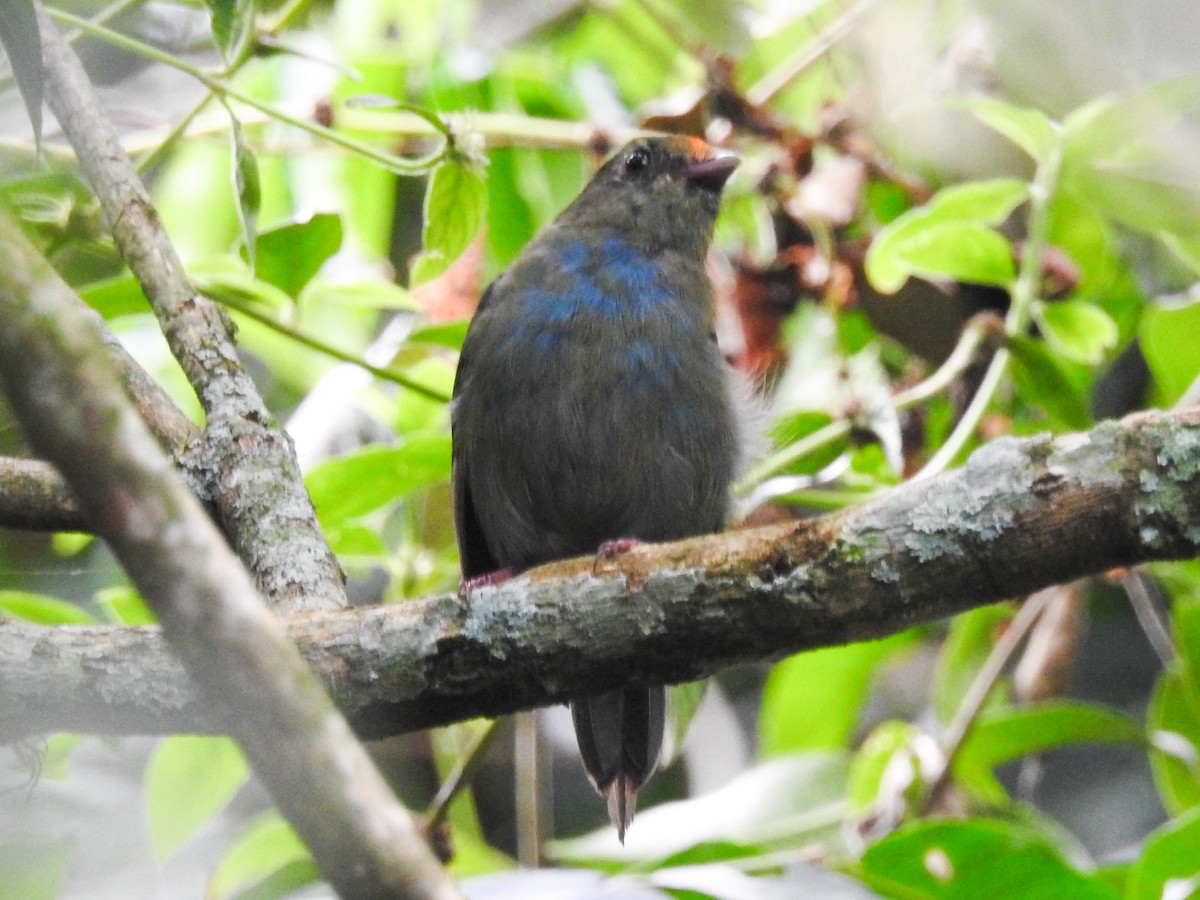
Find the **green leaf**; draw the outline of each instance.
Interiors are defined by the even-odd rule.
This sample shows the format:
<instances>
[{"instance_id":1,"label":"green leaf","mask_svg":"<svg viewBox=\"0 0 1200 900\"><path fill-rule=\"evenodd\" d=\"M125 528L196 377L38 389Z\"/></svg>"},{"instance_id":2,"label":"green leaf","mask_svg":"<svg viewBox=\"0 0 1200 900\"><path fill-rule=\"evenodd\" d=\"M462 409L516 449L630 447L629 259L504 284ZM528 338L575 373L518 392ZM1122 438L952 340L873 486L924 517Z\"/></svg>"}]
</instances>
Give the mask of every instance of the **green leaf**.
<instances>
[{"instance_id":1,"label":"green leaf","mask_svg":"<svg viewBox=\"0 0 1200 900\"><path fill-rule=\"evenodd\" d=\"M410 279L412 285L420 284L442 273L472 242L482 226L486 212L487 187L484 178L472 167L456 159L439 164L429 179L424 205L423 250L413 264Z\"/></svg>"},{"instance_id":2,"label":"green leaf","mask_svg":"<svg viewBox=\"0 0 1200 900\"><path fill-rule=\"evenodd\" d=\"M1028 198L1028 185L1012 178L967 183L943 189L924 206L908 211L880 230L872 242L865 260L865 271L873 286L882 293L893 293L901 288L910 275L929 275L990 283L1008 284L1014 276L1012 250L1002 237L987 227L1004 221L1014 209Z\"/></svg>"},{"instance_id":3,"label":"green leaf","mask_svg":"<svg viewBox=\"0 0 1200 900\"><path fill-rule=\"evenodd\" d=\"M879 641L865 642L804 652L785 659L773 667L764 686L759 718L759 745L763 756L776 756L806 749L847 747L859 723L861 709L879 664L913 642L914 636L907 632Z\"/></svg>"},{"instance_id":4,"label":"green leaf","mask_svg":"<svg viewBox=\"0 0 1200 900\"><path fill-rule=\"evenodd\" d=\"M274 889L284 889L283 893L254 893L256 897L283 897L300 887L318 880L319 874L307 847L289 823L273 810L257 818L244 829L223 857L208 884L205 897L213 900L249 896L249 889L271 884Z\"/></svg>"},{"instance_id":5,"label":"green leaf","mask_svg":"<svg viewBox=\"0 0 1200 900\"><path fill-rule=\"evenodd\" d=\"M1195 339L1200 333L1200 303L1193 302L1176 306L1155 305L1146 309L1142 317L1139 334L1141 348L1159 391L1162 405L1167 406L1173 405L1200 374L1200 340Z\"/></svg>"},{"instance_id":6,"label":"green leaf","mask_svg":"<svg viewBox=\"0 0 1200 900\"><path fill-rule=\"evenodd\" d=\"M965 224L998 225L1005 221L1014 210L1029 198L1029 187L1025 182L1017 179L1002 178L969 182L944 188L931 199L925 209L932 222L948 224L956 222Z\"/></svg>"},{"instance_id":7,"label":"green leaf","mask_svg":"<svg viewBox=\"0 0 1200 900\"><path fill-rule=\"evenodd\" d=\"M977 819L953 821L924 820L904 826L865 851L857 875L886 896L931 900L1060 900L1118 900L1120 895L1100 879L1089 877L1072 868L1043 837L1025 826L1005 822Z\"/></svg>"},{"instance_id":8,"label":"green leaf","mask_svg":"<svg viewBox=\"0 0 1200 900\"><path fill-rule=\"evenodd\" d=\"M32 125L35 143L40 144L42 129L43 75L41 47L42 43L32 0L5 0L0 21L0 43L7 55L11 70Z\"/></svg>"},{"instance_id":9,"label":"green leaf","mask_svg":"<svg viewBox=\"0 0 1200 900\"><path fill-rule=\"evenodd\" d=\"M5 615L43 625L86 625L94 623L94 618L74 604L56 598L18 590L0 590L0 617Z\"/></svg>"},{"instance_id":10,"label":"green leaf","mask_svg":"<svg viewBox=\"0 0 1200 900\"><path fill-rule=\"evenodd\" d=\"M1028 107L1020 107L987 97L974 97L963 101L963 105L984 123L1016 144L1038 163L1046 158L1053 148L1058 138L1058 126L1039 110Z\"/></svg>"},{"instance_id":11,"label":"green leaf","mask_svg":"<svg viewBox=\"0 0 1200 900\"><path fill-rule=\"evenodd\" d=\"M991 773L997 766L1028 755L1082 743L1142 743L1145 739L1140 726L1117 712L1097 706L1076 702L1063 701L1018 708L1007 707L985 710L976 721L955 760L954 769L958 780L978 788L987 802L1004 803L1007 795Z\"/></svg>"},{"instance_id":12,"label":"green leaf","mask_svg":"<svg viewBox=\"0 0 1200 900\"><path fill-rule=\"evenodd\" d=\"M248 260L252 273L256 267L257 228L262 198L261 182L257 158L245 140L241 125L230 107L226 104L230 119L232 177L238 202L236 207L244 245L248 251Z\"/></svg>"},{"instance_id":13,"label":"green leaf","mask_svg":"<svg viewBox=\"0 0 1200 900\"><path fill-rule=\"evenodd\" d=\"M999 632L1012 619L1013 609L1010 604L1002 603L977 608L954 618L939 654L932 693L933 707L941 723L946 724L952 721L968 690L991 651ZM990 695L993 699L1003 695L1004 687L998 684Z\"/></svg>"},{"instance_id":14,"label":"green leaf","mask_svg":"<svg viewBox=\"0 0 1200 900\"><path fill-rule=\"evenodd\" d=\"M1200 846L1200 808L1194 808L1179 818L1168 822L1153 831L1145 840L1140 856L1132 867L1125 896L1126 900L1161 900L1168 897L1193 897L1200 888L1200 857L1196 851ZM1176 886L1167 887L1172 881Z\"/></svg>"},{"instance_id":15,"label":"green leaf","mask_svg":"<svg viewBox=\"0 0 1200 900\"><path fill-rule=\"evenodd\" d=\"M64 895L61 891L72 860L75 842L71 837L55 840L21 840L0 845L0 900L56 900Z\"/></svg>"},{"instance_id":16,"label":"green leaf","mask_svg":"<svg viewBox=\"0 0 1200 900\"><path fill-rule=\"evenodd\" d=\"M1057 426L1073 430L1083 430L1090 426L1091 420L1085 395L1081 387L1075 383L1062 362L1051 355L1041 343L1021 337L1011 337L1008 343L1012 354L1013 376L1022 397L1043 409Z\"/></svg>"},{"instance_id":17,"label":"green leaf","mask_svg":"<svg viewBox=\"0 0 1200 900\"><path fill-rule=\"evenodd\" d=\"M88 284L79 291L80 297L106 320L111 320L122 316L147 313L152 310L139 285L131 275L126 274Z\"/></svg>"},{"instance_id":18,"label":"green leaf","mask_svg":"<svg viewBox=\"0 0 1200 900\"><path fill-rule=\"evenodd\" d=\"M1147 729L1155 749L1150 755L1151 770L1164 805L1173 815L1200 806L1200 701L1180 665L1176 664L1164 670L1155 686L1147 716Z\"/></svg>"},{"instance_id":19,"label":"green leaf","mask_svg":"<svg viewBox=\"0 0 1200 900\"><path fill-rule=\"evenodd\" d=\"M1119 335L1116 324L1108 314L1092 303L1075 300L1053 303L1036 302L1033 307L1033 315L1050 347L1073 361L1093 365L1102 361L1106 352L1116 345Z\"/></svg>"},{"instance_id":20,"label":"green leaf","mask_svg":"<svg viewBox=\"0 0 1200 900\"><path fill-rule=\"evenodd\" d=\"M339 250L343 241L343 228L340 216L331 212L312 215L307 221L287 223L262 232L257 236L255 277L276 287L292 298L297 298L325 262ZM250 260L245 247L239 248L243 258Z\"/></svg>"},{"instance_id":21,"label":"green leaf","mask_svg":"<svg viewBox=\"0 0 1200 900\"><path fill-rule=\"evenodd\" d=\"M992 228L976 224L952 222L931 224L913 236L896 252L911 274L933 279L944 278L961 282L1010 286L1015 280L1016 274L1012 248L1008 241Z\"/></svg>"},{"instance_id":22,"label":"green leaf","mask_svg":"<svg viewBox=\"0 0 1200 900\"><path fill-rule=\"evenodd\" d=\"M343 457L323 462L308 474L306 481L320 520L325 527L335 527L346 520L377 509L419 488L446 481L450 473L450 436L445 434L411 438L399 447L372 446Z\"/></svg>"},{"instance_id":23,"label":"green leaf","mask_svg":"<svg viewBox=\"0 0 1200 900\"><path fill-rule=\"evenodd\" d=\"M236 743L231 738L190 735L178 735L161 740L147 768L144 784L151 844L156 860L165 860L224 808L246 781L249 771L246 761Z\"/></svg>"}]
</instances>

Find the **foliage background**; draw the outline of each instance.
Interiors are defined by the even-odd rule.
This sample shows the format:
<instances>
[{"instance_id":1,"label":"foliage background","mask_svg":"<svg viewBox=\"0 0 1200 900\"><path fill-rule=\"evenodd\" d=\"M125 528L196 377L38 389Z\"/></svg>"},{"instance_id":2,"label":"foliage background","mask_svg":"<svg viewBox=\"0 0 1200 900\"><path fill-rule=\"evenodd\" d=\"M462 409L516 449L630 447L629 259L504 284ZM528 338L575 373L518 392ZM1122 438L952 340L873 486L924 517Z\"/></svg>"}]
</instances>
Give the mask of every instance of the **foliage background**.
<instances>
[{"instance_id":1,"label":"foliage background","mask_svg":"<svg viewBox=\"0 0 1200 900\"><path fill-rule=\"evenodd\" d=\"M505 3L361 1L282 5L125 3L109 27L151 48L95 34L79 45L194 280L234 313L243 350L272 409L289 422L323 526L361 602L392 602L454 588L457 575L448 504L448 395L463 322L480 290L581 188L604 142L635 127L704 128L744 156L719 222L713 272L724 302L722 340L742 366L760 371L785 357L769 403L774 449L746 483L746 509L767 498L805 512L851 503L998 434L1083 429L1100 417L1181 401L1200 373L1200 264L1194 36L1199 14L1184 2L723 2ZM625 885L682 896L977 896L1184 897L1200 883L1200 799L1195 564L1154 566L1152 581L1115 577L1067 587L1051 598L1020 663L996 655L1015 610L992 606L882 642L825 650L726 673L706 695L676 691L680 725L693 724L680 758L656 778L624 850L600 824L602 810L579 773L562 709L540 716L553 772L552 861L588 871L508 874L515 848L510 742L502 733L451 818L458 854L453 865L475 896L567 886L576 896L615 890L594 873L626 871ZM215 739L111 740L54 735L41 747L8 748L0 823L0 896L232 896L280 896L314 878L302 848L272 813L232 745ZM50 125L40 162L18 94L10 85L0 115L0 192L58 267L194 416L200 413ZM146 621L147 613L101 546L79 535L44 536L0 533L0 607L43 623ZM406 803L419 809L482 724L473 723L376 747ZM900 411L887 398L934 369L978 310L1003 315L1008 362L968 366L952 388ZM324 121L390 162L282 122L260 107ZM228 110L180 64L228 74L216 84ZM929 800L930 785L952 748L952 786ZM373 377L328 355L329 346L386 370ZM20 433L3 418L0 449L20 453ZM80 17L109 14L99 3L60 5ZM1151 592L1139 625L1125 593ZM987 659L1011 663L992 681L977 678ZM194 111L193 131L181 140L170 128ZM969 722L971 734L956 748L948 738Z\"/></svg>"}]
</instances>

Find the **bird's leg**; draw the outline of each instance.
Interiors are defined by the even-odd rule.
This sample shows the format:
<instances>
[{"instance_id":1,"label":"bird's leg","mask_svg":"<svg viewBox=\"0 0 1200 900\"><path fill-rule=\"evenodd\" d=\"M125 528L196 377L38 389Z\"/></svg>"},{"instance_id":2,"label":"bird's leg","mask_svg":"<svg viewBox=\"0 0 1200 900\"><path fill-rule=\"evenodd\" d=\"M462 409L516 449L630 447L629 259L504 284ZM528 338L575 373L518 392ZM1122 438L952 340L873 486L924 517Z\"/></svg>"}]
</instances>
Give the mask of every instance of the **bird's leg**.
<instances>
[{"instance_id":1,"label":"bird's leg","mask_svg":"<svg viewBox=\"0 0 1200 900\"><path fill-rule=\"evenodd\" d=\"M601 571L601 563L614 559L644 544L644 542L635 538L619 538L602 542L597 549L593 569L593 575L599 575Z\"/></svg>"},{"instance_id":2,"label":"bird's leg","mask_svg":"<svg viewBox=\"0 0 1200 900\"><path fill-rule=\"evenodd\" d=\"M463 580L458 589L458 596L463 599L472 591L481 587L501 584L518 574L514 569L506 567L495 571Z\"/></svg>"}]
</instances>

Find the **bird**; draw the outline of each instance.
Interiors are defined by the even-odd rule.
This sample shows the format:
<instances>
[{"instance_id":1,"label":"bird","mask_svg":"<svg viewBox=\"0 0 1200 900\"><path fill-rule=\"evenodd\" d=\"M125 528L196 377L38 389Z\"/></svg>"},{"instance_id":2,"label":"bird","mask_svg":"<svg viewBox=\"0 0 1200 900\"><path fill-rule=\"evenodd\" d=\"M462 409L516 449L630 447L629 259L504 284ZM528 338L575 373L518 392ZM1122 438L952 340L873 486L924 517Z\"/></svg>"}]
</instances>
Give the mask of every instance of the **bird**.
<instances>
[{"instance_id":1,"label":"bird","mask_svg":"<svg viewBox=\"0 0 1200 900\"><path fill-rule=\"evenodd\" d=\"M737 156L719 155L701 139L677 136L635 139L609 159L554 221L531 241L485 291L467 330L457 368L451 410L453 507L464 585L500 580L539 564L570 557L624 549L634 542L666 541L723 530L742 451L735 376L716 343L714 290L704 267L724 186L738 164ZM656 768L664 731L664 687L619 687L572 701L572 718L587 776L604 799L622 844L635 812L638 791Z\"/></svg>"}]
</instances>

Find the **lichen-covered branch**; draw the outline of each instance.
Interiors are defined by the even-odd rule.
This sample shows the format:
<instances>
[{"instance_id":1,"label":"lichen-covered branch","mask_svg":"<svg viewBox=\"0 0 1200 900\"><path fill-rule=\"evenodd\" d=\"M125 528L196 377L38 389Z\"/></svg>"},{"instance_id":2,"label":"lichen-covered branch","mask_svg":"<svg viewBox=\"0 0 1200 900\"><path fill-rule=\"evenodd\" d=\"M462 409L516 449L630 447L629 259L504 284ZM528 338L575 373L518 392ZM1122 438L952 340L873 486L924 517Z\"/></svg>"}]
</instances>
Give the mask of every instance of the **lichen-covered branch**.
<instances>
[{"instance_id":1,"label":"lichen-covered branch","mask_svg":"<svg viewBox=\"0 0 1200 900\"><path fill-rule=\"evenodd\" d=\"M257 594L251 578L157 444L111 372L98 330L87 318L73 315L72 297L6 211L0 207L0 380L33 447L58 467L89 517L162 623L162 633L194 685L194 701L236 738L282 812L307 842L323 872L341 895L359 897L452 898L459 894L368 757L276 619Z\"/></svg>"},{"instance_id":2,"label":"lichen-covered branch","mask_svg":"<svg viewBox=\"0 0 1200 900\"><path fill-rule=\"evenodd\" d=\"M477 589L465 600L446 595L397 605L291 617L290 632L360 734L373 737L557 702L628 682L660 683L690 681L737 662L774 658L804 649L880 637L970 608L1121 566L1200 555L1200 410L1139 414L1075 436L996 440L975 453L964 467L920 483L904 484L872 502L824 518L640 548L599 565L588 559L552 564L500 585ZM44 628L11 623L0 626L0 678L9 696L0 697L0 733L6 738L52 730L158 733L213 730L218 725L194 698L185 676L164 654L156 629Z\"/></svg>"},{"instance_id":3,"label":"lichen-covered branch","mask_svg":"<svg viewBox=\"0 0 1200 900\"><path fill-rule=\"evenodd\" d=\"M322 534L303 484L290 440L271 418L252 381L238 359L230 324L218 306L195 292L147 194L103 113L78 58L39 4L47 98L101 204L115 242L155 312L172 351L196 392L206 413L206 440L201 451L189 455L188 467L213 486L211 494L223 526L242 560L250 567L262 593L284 610L339 608L346 605L341 571Z\"/></svg>"}]
</instances>

